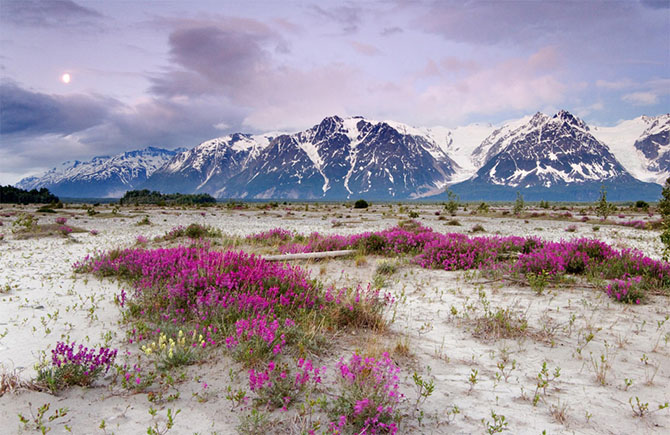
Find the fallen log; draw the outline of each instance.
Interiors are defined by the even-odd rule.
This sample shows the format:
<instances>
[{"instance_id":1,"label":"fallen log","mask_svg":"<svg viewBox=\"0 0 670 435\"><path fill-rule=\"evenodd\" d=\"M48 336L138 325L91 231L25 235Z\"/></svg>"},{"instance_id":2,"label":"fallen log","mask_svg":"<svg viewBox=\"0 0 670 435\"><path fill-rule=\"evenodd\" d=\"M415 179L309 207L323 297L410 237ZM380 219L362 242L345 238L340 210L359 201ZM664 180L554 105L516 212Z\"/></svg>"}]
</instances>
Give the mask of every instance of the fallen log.
<instances>
[{"instance_id":1,"label":"fallen log","mask_svg":"<svg viewBox=\"0 0 670 435\"><path fill-rule=\"evenodd\" d=\"M337 251L314 252L306 253L300 253L288 254L276 255L264 256L263 259L270 261L286 261L291 260L314 259L327 258L343 256L349 255L358 251L354 250L339 250Z\"/></svg>"}]
</instances>

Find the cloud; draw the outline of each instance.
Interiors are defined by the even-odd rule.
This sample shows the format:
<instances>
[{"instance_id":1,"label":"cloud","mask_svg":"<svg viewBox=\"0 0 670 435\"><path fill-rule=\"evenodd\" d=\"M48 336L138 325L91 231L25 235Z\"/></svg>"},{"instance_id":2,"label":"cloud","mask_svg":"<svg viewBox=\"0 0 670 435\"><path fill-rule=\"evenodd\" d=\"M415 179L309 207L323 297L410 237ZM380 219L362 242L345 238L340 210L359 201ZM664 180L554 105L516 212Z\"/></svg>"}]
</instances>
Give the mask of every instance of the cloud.
<instances>
[{"instance_id":1,"label":"cloud","mask_svg":"<svg viewBox=\"0 0 670 435\"><path fill-rule=\"evenodd\" d=\"M488 48L497 53L507 50L516 52L534 50L543 46L552 45L565 54L575 71L595 73L602 76L615 65L626 64L636 64L652 70L657 75L667 71L668 23L668 13L654 10L632 1L591 0L587 1L503 1L435 2L428 8L409 3L408 9L414 16L412 23L418 29L441 36L448 41L466 44L480 48ZM666 59L665 63L658 64L659 59Z\"/></svg>"},{"instance_id":2,"label":"cloud","mask_svg":"<svg viewBox=\"0 0 670 435\"><path fill-rule=\"evenodd\" d=\"M389 36L397 34L402 33L404 32L402 28L397 26L392 26L394 27L388 27L384 28L381 32L381 36Z\"/></svg>"},{"instance_id":3,"label":"cloud","mask_svg":"<svg viewBox=\"0 0 670 435\"><path fill-rule=\"evenodd\" d=\"M357 53L367 56L373 56L378 55L382 52L378 48L372 45L355 41L351 41L350 44L354 49Z\"/></svg>"},{"instance_id":4,"label":"cloud","mask_svg":"<svg viewBox=\"0 0 670 435\"><path fill-rule=\"evenodd\" d=\"M624 2L613 3L605 0L596 0L587 2L485 2L481 1L465 2L437 2L419 17L416 23L427 31L441 35L452 41L486 44L510 43L528 45L536 43L545 44L558 40L564 40L574 33L578 38L586 34L595 34L601 27L628 15L631 20L637 18L629 13L634 7ZM615 35L601 35L601 38L611 38ZM594 15L599 19L593 20Z\"/></svg>"},{"instance_id":5,"label":"cloud","mask_svg":"<svg viewBox=\"0 0 670 435\"><path fill-rule=\"evenodd\" d=\"M90 8L82 6L70 0L51 0L47 1L31 0L25 0L21 1L2 1L3 15L3 22L24 26L66 27L76 24L93 24L103 17L100 13Z\"/></svg>"},{"instance_id":6,"label":"cloud","mask_svg":"<svg viewBox=\"0 0 670 435\"><path fill-rule=\"evenodd\" d=\"M341 26L344 33L356 33L361 25L363 12L359 7L353 6L341 6L329 8L324 8L317 5L312 5L308 8L317 16L336 23Z\"/></svg>"},{"instance_id":7,"label":"cloud","mask_svg":"<svg viewBox=\"0 0 670 435\"><path fill-rule=\"evenodd\" d=\"M635 92L633 93L627 94L622 97L622 100L637 106L643 106L654 105L658 103L659 97L656 93L652 92Z\"/></svg>"},{"instance_id":8,"label":"cloud","mask_svg":"<svg viewBox=\"0 0 670 435\"><path fill-rule=\"evenodd\" d=\"M82 131L99 124L106 119L110 112L119 103L112 99L96 96L77 94L64 96L39 93L24 89L13 83L1 83L0 88L0 131L3 135L20 134L36 134L53 133L66 135Z\"/></svg>"},{"instance_id":9,"label":"cloud","mask_svg":"<svg viewBox=\"0 0 670 435\"><path fill-rule=\"evenodd\" d=\"M152 145L170 148L181 146L194 146L201 141L221 135L220 128L225 124L239 131L245 114L220 96L205 97L196 99L154 97L142 99L131 104L124 104L113 99L96 96L76 94L61 95L38 93L25 89L14 83L3 83L0 87L0 154L5 156L3 163L13 162L12 167L35 167L46 162L50 165L66 156L80 159L102 154L111 154Z\"/></svg>"},{"instance_id":10,"label":"cloud","mask_svg":"<svg viewBox=\"0 0 670 435\"><path fill-rule=\"evenodd\" d=\"M653 9L669 9L670 7L670 1L666 0L641 0L641 4L646 7Z\"/></svg>"},{"instance_id":11,"label":"cloud","mask_svg":"<svg viewBox=\"0 0 670 435\"><path fill-rule=\"evenodd\" d=\"M641 83L632 83L628 88L636 90L637 91L624 94L621 98L622 100L636 106L649 106L658 104L663 97L670 95L670 79L656 79Z\"/></svg>"},{"instance_id":12,"label":"cloud","mask_svg":"<svg viewBox=\"0 0 670 435\"><path fill-rule=\"evenodd\" d=\"M634 87L634 82L629 79L624 79L611 81L599 79L596 82L596 87L611 90L619 90Z\"/></svg>"},{"instance_id":13,"label":"cloud","mask_svg":"<svg viewBox=\"0 0 670 435\"><path fill-rule=\"evenodd\" d=\"M285 46L284 40L270 28L259 21L244 19L226 19L217 23L209 22L187 21L169 35L170 57L174 67L166 73L152 78L152 92L161 95L171 96L178 95L201 95L212 91L219 92L235 93L248 82L249 78L262 73L268 68L271 48L280 48Z\"/></svg>"}]
</instances>

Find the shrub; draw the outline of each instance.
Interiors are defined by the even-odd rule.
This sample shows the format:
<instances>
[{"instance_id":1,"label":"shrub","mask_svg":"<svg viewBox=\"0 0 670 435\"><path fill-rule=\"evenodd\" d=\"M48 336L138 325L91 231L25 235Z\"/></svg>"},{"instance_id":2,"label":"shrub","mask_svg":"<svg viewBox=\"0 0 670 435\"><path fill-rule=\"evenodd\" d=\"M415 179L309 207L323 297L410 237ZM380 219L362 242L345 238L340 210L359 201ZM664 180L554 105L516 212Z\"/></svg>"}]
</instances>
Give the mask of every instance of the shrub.
<instances>
[{"instance_id":1,"label":"shrub","mask_svg":"<svg viewBox=\"0 0 670 435\"><path fill-rule=\"evenodd\" d=\"M520 192L517 192L515 203L513 209L514 214L518 215L525 207L523 196Z\"/></svg>"},{"instance_id":2,"label":"shrub","mask_svg":"<svg viewBox=\"0 0 670 435\"><path fill-rule=\"evenodd\" d=\"M369 208L367 207L369 206L368 202L362 199L358 199L354 204L354 208L359 209Z\"/></svg>"},{"instance_id":3,"label":"shrub","mask_svg":"<svg viewBox=\"0 0 670 435\"><path fill-rule=\"evenodd\" d=\"M196 223L192 223L186 227L180 226L172 228L169 232L162 236L162 239L167 241L174 240L181 237L187 237L191 239L198 239L207 237L212 238L217 237L221 237L223 233L218 229L207 225L203 225Z\"/></svg>"},{"instance_id":4,"label":"shrub","mask_svg":"<svg viewBox=\"0 0 670 435\"><path fill-rule=\"evenodd\" d=\"M397 265L393 262L383 261L377 265L376 272L376 274L385 275L391 275L395 273L397 269Z\"/></svg>"},{"instance_id":5,"label":"shrub","mask_svg":"<svg viewBox=\"0 0 670 435\"><path fill-rule=\"evenodd\" d=\"M140 226L145 225L151 225L151 222L148 216L143 217L141 220L136 223L136 225Z\"/></svg>"},{"instance_id":6,"label":"shrub","mask_svg":"<svg viewBox=\"0 0 670 435\"><path fill-rule=\"evenodd\" d=\"M649 204L646 202L642 200L638 200L637 202L636 200L635 206L637 209L648 210L649 208Z\"/></svg>"},{"instance_id":7,"label":"shrub","mask_svg":"<svg viewBox=\"0 0 670 435\"><path fill-rule=\"evenodd\" d=\"M471 232L475 233L478 232L484 232L485 230L485 229L481 224L477 224L472 227Z\"/></svg>"},{"instance_id":8,"label":"shrub","mask_svg":"<svg viewBox=\"0 0 670 435\"><path fill-rule=\"evenodd\" d=\"M477 209L477 212L480 213L488 213L490 208L488 204L485 202L481 202Z\"/></svg>"},{"instance_id":9,"label":"shrub","mask_svg":"<svg viewBox=\"0 0 670 435\"><path fill-rule=\"evenodd\" d=\"M37 218L30 214L22 213L17 218L12 224L13 228L12 230L14 233L21 232L30 232L36 229L37 227L38 218Z\"/></svg>"},{"instance_id":10,"label":"shrub","mask_svg":"<svg viewBox=\"0 0 670 435\"><path fill-rule=\"evenodd\" d=\"M607 201L607 193L606 189L604 185L601 186L599 199L595 206L596 215L604 220L609 216L616 211L616 207L612 204Z\"/></svg>"},{"instance_id":11,"label":"shrub","mask_svg":"<svg viewBox=\"0 0 670 435\"><path fill-rule=\"evenodd\" d=\"M452 216L455 216L458 209L459 203L458 205L459 198L457 194L452 191L448 189L446 191L448 198L448 202L444 205L445 210L449 212Z\"/></svg>"}]
</instances>

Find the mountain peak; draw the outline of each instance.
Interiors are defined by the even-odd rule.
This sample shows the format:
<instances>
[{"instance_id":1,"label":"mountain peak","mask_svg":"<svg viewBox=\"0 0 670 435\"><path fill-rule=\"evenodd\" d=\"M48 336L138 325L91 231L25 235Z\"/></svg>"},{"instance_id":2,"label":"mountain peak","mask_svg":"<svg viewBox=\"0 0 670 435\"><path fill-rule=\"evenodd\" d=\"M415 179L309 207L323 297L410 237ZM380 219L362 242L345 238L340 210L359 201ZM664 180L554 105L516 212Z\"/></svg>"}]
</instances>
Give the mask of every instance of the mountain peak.
<instances>
[{"instance_id":1,"label":"mountain peak","mask_svg":"<svg viewBox=\"0 0 670 435\"><path fill-rule=\"evenodd\" d=\"M579 118L574 116L569 112L565 110L561 110L552 117L552 121L558 121L589 132L589 128L585 122Z\"/></svg>"},{"instance_id":2,"label":"mountain peak","mask_svg":"<svg viewBox=\"0 0 670 435\"><path fill-rule=\"evenodd\" d=\"M64 163L58 167L50 170L38 177L31 177L23 179L17 183L17 187L28 189L45 187L57 195L75 197L87 196L96 197L121 196L124 192L137 186L143 182L155 171L164 165L179 152L151 147L142 150L130 151L110 156L97 156L88 161L82 162L76 160Z\"/></svg>"}]
</instances>

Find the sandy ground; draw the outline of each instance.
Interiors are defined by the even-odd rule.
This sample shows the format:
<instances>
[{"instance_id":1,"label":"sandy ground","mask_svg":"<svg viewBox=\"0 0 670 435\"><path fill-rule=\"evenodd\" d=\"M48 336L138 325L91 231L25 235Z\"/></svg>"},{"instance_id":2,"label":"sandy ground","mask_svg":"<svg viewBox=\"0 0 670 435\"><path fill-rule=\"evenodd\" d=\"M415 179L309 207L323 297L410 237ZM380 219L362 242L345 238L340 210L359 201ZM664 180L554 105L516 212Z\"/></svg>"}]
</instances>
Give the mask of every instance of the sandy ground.
<instances>
[{"instance_id":1,"label":"sandy ground","mask_svg":"<svg viewBox=\"0 0 670 435\"><path fill-rule=\"evenodd\" d=\"M402 389L406 399L400 433L487 433L487 424L494 424L492 413L505 417L509 433L669 433L670 409L656 410L670 398L670 309L666 297L653 297L649 304L634 306L615 303L585 282L549 288L540 296L528 287L486 279L474 273L425 270L398 258L399 270L387 280L386 287L399 301L389 313L390 332L377 336L365 333L343 334L322 359L334 376L334 362L358 349L407 347L410 354L396 360L402 368ZM134 244L138 234L150 238L164 234L173 227L194 222L211 225L228 234L244 235L279 227L300 232L353 233L383 229L394 225L408 213L383 204L363 211L332 205L311 206L308 212L300 204L292 210L247 210L209 209L205 211L168 209L122 210L123 217L87 216L85 209L67 209L55 214L38 215L41 223L51 223L57 216L66 216L70 225L100 232L97 236L85 233L20 240L10 231L20 206L0 209L0 233L6 234L0 245L0 360L6 371L18 370L24 380L35 376L33 365L60 340L77 341L93 347L106 342L131 358L139 352L136 346L127 344L113 297L121 290L117 282L72 273L72 264L95 252ZM0 397L0 433L31 432L18 419L18 413L28 417L46 402L52 405L43 420L52 433L146 433L148 426L164 427L167 409L181 410L170 433L234 433L245 410L231 410L225 388L245 386L246 374L225 357L214 355L203 363L185 368L181 381L169 391L174 400L151 404L146 394L131 394L112 384L111 373L90 388L71 387L55 396L23 389ZM632 247L658 259L661 249L657 232L588 222L458 215L461 226L448 226L435 215L438 206L413 206L423 224L442 232L468 232L476 223L486 228L482 234L531 235L553 240L594 236L619 248ZM348 259L299 264L311 270L313 276L339 287L372 281L379 258L370 256L364 265ZM526 333L514 339L496 339L476 330L485 310L509 309L529 322ZM435 382L435 391L423 404L423 415L411 411L417 395L411 377L414 371ZM300 433L300 419L293 413L271 413L276 433ZM545 361L550 379L558 367L561 373L535 396L538 375ZM652 412L636 417L628 401L637 399ZM47 421L57 408L67 408L67 415ZM136 225L147 214L152 225ZM629 213L624 220L642 219ZM575 232L565 232L570 225L576 225ZM108 213L112 208L103 206L97 209Z\"/></svg>"}]
</instances>

